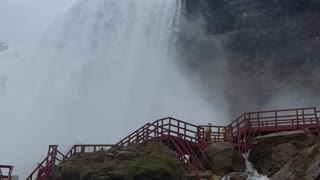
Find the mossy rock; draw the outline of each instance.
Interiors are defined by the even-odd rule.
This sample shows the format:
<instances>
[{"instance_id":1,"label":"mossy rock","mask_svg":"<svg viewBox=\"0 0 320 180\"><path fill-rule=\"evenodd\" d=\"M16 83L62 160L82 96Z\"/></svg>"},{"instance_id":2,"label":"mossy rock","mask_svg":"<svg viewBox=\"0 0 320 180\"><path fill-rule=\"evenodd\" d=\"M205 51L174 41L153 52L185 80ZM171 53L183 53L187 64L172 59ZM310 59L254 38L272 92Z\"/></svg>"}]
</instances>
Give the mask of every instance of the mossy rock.
<instances>
[{"instance_id":1,"label":"mossy rock","mask_svg":"<svg viewBox=\"0 0 320 180\"><path fill-rule=\"evenodd\" d=\"M144 143L121 148L116 150L106 151L102 151L93 153L80 154L74 157L64 161L60 165L60 172L63 180L91 180L95 179L104 180L131 180L140 179L138 180L147 179L161 179L172 180L179 179L179 161L177 157L173 155L168 147L159 143ZM136 154L129 159L119 159L121 152ZM111 151L113 152L113 155L109 155Z\"/></svg>"}]
</instances>

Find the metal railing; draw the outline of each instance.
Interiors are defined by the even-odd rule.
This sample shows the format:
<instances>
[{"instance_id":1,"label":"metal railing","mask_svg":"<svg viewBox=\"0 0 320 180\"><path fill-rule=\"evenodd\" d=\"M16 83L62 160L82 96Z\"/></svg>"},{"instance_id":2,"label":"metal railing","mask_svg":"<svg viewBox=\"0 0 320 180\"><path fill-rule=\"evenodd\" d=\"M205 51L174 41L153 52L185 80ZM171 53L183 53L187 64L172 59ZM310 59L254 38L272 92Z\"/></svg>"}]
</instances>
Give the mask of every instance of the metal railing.
<instances>
[{"instance_id":1,"label":"metal railing","mask_svg":"<svg viewBox=\"0 0 320 180\"><path fill-rule=\"evenodd\" d=\"M12 176L13 166L7 165L0 165L0 180L11 180L12 178Z\"/></svg>"},{"instance_id":2,"label":"metal railing","mask_svg":"<svg viewBox=\"0 0 320 180\"><path fill-rule=\"evenodd\" d=\"M296 109L290 109L267 111L253 112L245 113L243 114L226 126L221 126L195 125L170 117L159 119L152 123L148 123L132 133L114 145L106 144L84 145L74 145L65 156L59 151L57 150L57 146L50 146L47 157L40 163L27 179L28 180L32 180L34 174L38 172L38 177L50 176L52 172L52 169L56 162L75 156L76 154L83 153L96 152L102 150L107 150L113 147L122 146L139 143L146 141L160 141L167 140L172 143L183 160L187 161L186 157L182 157L182 153L188 153L192 156L192 152L188 146L192 145L203 148L214 142L228 141L236 146L239 151L246 151L253 137L258 133L269 133L287 130L310 129L315 129L319 134L319 120L318 116L320 113L316 108L298 108ZM205 129L210 129L209 141L207 138ZM193 167L189 166L189 170L193 170ZM60 155L63 158L56 158ZM195 158L194 155L191 159Z\"/></svg>"},{"instance_id":3,"label":"metal railing","mask_svg":"<svg viewBox=\"0 0 320 180\"><path fill-rule=\"evenodd\" d=\"M83 144L81 145L74 145L64 157L63 160L67 159L76 155L77 154L87 153L91 153L100 151L107 150L113 147L114 147L114 145L108 144Z\"/></svg>"},{"instance_id":4,"label":"metal railing","mask_svg":"<svg viewBox=\"0 0 320 180\"><path fill-rule=\"evenodd\" d=\"M49 147L48 154L44 160L40 163L38 165L34 170L27 178L27 180L32 180L36 178L38 180L46 180L51 176L54 166L58 164L64 157L64 156L61 152L57 150L58 146L56 145L50 145Z\"/></svg>"},{"instance_id":5,"label":"metal railing","mask_svg":"<svg viewBox=\"0 0 320 180\"><path fill-rule=\"evenodd\" d=\"M242 115L228 125L227 128L230 134L230 138L229 141L233 143L236 142L239 149L244 143L248 143L252 140L248 138L248 134L257 132L262 133L269 133L282 131L297 130L301 130L306 128L310 129L314 129L319 131L319 124L318 111L316 111L316 108L299 108L295 109L289 109L268 111L252 112L242 114Z\"/></svg>"}]
</instances>

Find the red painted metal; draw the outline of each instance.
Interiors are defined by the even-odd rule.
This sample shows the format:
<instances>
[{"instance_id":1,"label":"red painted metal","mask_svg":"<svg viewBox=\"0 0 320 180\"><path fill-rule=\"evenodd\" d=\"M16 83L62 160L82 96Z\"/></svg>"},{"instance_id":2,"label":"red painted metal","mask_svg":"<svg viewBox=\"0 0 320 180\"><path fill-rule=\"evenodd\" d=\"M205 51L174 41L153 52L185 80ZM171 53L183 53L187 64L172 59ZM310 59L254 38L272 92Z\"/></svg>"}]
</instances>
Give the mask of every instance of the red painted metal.
<instances>
[{"instance_id":1,"label":"red painted metal","mask_svg":"<svg viewBox=\"0 0 320 180\"><path fill-rule=\"evenodd\" d=\"M50 145L49 148L47 157L40 163L38 165L35 169L27 178L27 180L33 180L34 178L38 180L46 180L50 179L54 166L56 166L64 157L64 156L61 152L57 150L58 146L56 145Z\"/></svg>"},{"instance_id":2,"label":"red painted metal","mask_svg":"<svg viewBox=\"0 0 320 180\"><path fill-rule=\"evenodd\" d=\"M319 135L320 130L318 114L320 113L316 108L300 108L296 109L291 109L255 112L244 113L236 119L226 126L219 126L195 125L176 119L170 117L159 119L152 123L148 123L132 133L114 145L74 145L71 149L65 156L57 150L57 146L52 146L48 153L47 157L26 180L31 180L34 174L38 172L38 179L44 179L50 177L54 163L58 154L62 155L63 161L80 153L95 152L101 150L107 150L113 147L122 146L150 141L162 142L172 149L173 153L177 155L181 162L180 168L182 172L189 173L194 173L200 178L200 172L205 170L200 158L204 159L208 165L210 170L215 173L214 168L202 151L212 143L226 141L231 143L241 152L245 152L250 149L252 140L255 136L282 131L298 130L299 129ZM205 138L205 128L210 128L211 135L208 141Z\"/></svg>"},{"instance_id":3,"label":"red painted metal","mask_svg":"<svg viewBox=\"0 0 320 180\"><path fill-rule=\"evenodd\" d=\"M81 145L74 145L64 157L63 160L70 158L76 155L77 154L86 153L95 152L103 150L107 150L113 147L114 147L114 145L108 144L83 144Z\"/></svg>"},{"instance_id":4,"label":"red painted metal","mask_svg":"<svg viewBox=\"0 0 320 180\"><path fill-rule=\"evenodd\" d=\"M231 137L228 141L232 143L237 147L239 151L243 152L247 151L250 147L251 139L258 134L265 134L277 132L281 131L302 130L306 128L310 129L310 130L319 132L319 117L318 119L316 108L301 108L297 109L290 109L269 111L265 111L245 113L231 123L227 126L231 131Z\"/></svg>"},{"instance_id":5,"label":"red painted metal","mask_svg":"<svg viewBox=\"0 0 320 180\"><path fill-rule=\"evenodd\" d=\"M0 180L11 180L12 178L12 176L13 166L7 165L0 165Z\"/></svg>"}]
</instances>

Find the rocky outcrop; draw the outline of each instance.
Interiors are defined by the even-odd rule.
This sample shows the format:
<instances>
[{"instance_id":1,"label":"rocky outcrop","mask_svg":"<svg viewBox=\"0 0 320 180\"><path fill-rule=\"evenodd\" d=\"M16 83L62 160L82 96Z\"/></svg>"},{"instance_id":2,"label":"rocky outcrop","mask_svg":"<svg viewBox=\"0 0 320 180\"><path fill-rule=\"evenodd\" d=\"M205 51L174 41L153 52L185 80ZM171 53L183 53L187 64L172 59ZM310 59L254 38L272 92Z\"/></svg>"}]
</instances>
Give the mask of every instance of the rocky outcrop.
<instances>
[{"instance_id":1,"label":"rocky outcrop","mask_svg":"<svg viewBox=\"0 0 320 180\"><path fill-rule=\"evenodd\" d=\"M245 169L245 161L241 154L236 151L232 145L226 142L222 142L220 143L215 143L211 145L207 148L204 151L208 159L214 167L216 171L217 174L228 174L232 172L237 172L244 171Z\"/></svg>"},{"instance_id":2,"label":"rocky outcrop","mask_svg":"<svg viewBox=\"0 0 320 180\"><path fill-rule=\"evenodd\" d=\"M260 173L268 176L273 180L285 179L300 180L300 179L309 180L320 179L320 172L319 168L320 162L320 137L313 136L311 132L300 130L292 131L269 134L267 135L254 138L252 148L250 154L249 159L258 171Z\"/></svg>"},{"instance_id":3,"label":"rocky outcrop","mask_svg":"<svg viewBox=\"0 0 320 180\"><path fill-rule=\"evenodd\" d=\"M271 134L254 138L252 148L250 152L249 160L255 167L259 172L265 175L270 176L274 174L294 158L298 152L300 150L304 147L312 143L312 140L309 140L303 130L299 130L297 131L283 132Z\"/></svg>"},{"instance_id":4,"label":"rocky outcrop","mask_svg":"<svg viewBox=\"0 0 320 180\"><path fill-rule=\"evenodd\" d=\"M314 144L313 146L306 148L305 148L301 151L288 163L280 170L271 177L272 180L285 179L291 179L296 180L300 179L307 180L316 180L320 179L320 144Z\"/></svg>"},{"instance_id":5,"label":"rocky outcrop","mask_svg":"<svg viewBox=\"0 0 320 180\"><path fill-rule=\"evenodd\" d=\"M128 179L136 180L159 179L178 180L180 176L178 167L180 162L176 156L164 145L156 143L144 143L125 147L121 147L107 151L101 151L94 153L90 153L80 154L73 158L67 159L60 164L60 178L56 176L56 179L61 179L65 180L74 179L102 179L100 180L117 179L121 180Z\"/></svg>"}]
</instances>

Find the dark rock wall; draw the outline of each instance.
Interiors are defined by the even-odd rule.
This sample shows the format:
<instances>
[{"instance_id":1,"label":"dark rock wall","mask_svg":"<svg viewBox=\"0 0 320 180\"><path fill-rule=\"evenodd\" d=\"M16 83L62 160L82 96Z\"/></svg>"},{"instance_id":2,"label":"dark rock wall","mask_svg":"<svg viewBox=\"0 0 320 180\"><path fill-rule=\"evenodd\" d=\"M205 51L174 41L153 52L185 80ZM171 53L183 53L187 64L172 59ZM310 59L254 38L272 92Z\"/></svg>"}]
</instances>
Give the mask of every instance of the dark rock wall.
<instances>
[{"instance_id":1,"label":"dark rock wall","mask_svg":"<svg viewBox=\"0 0 320 180\"><path fill-rule=\"evenodd\" d=\"M182 26L182 31L180 35L180 49L184 65L190 70L197 72L204 85L208 99L212 95L221 96L228 105L227 109L233 117L245 111L251 111L263 109L281 108L307 106L318 106L317 102L311 100L319 97L320 83L320 22L320 0L271 0L267 1L261 0L186 0L186 21ZM290 94L290 97L280 103L276 102L278 98Z\"/></svg>"}]
</instances>

